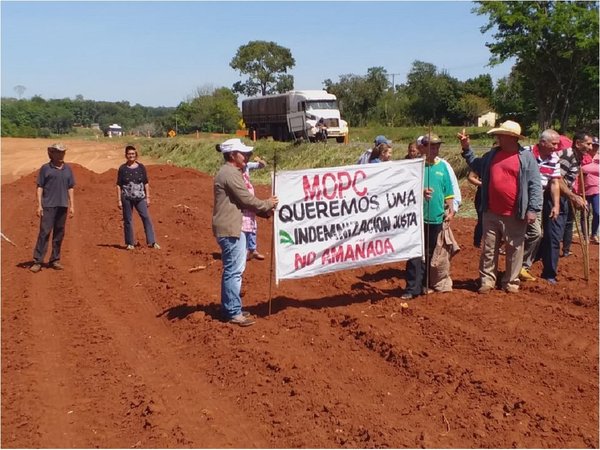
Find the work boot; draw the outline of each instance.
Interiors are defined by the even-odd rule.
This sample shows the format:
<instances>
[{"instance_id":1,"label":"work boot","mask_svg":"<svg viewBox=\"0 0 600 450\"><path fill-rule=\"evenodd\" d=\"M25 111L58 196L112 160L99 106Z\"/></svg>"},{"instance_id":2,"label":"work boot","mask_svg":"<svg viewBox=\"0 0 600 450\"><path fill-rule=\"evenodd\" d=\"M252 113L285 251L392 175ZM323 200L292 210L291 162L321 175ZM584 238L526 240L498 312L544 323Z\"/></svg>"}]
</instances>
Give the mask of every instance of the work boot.
<instances>
[{"instance_id":1,"label":"work boot","mask_svg":"<svg viewBox=\"0 0 600 450\"><path fill-rule=\"evenodd\" d=\"M520 280L525 282L528 281L536 281L537 278L532 275L531 274L527 268L523 267L520 272L519 274L519 278Z\"/></svg>"}]
</instances>

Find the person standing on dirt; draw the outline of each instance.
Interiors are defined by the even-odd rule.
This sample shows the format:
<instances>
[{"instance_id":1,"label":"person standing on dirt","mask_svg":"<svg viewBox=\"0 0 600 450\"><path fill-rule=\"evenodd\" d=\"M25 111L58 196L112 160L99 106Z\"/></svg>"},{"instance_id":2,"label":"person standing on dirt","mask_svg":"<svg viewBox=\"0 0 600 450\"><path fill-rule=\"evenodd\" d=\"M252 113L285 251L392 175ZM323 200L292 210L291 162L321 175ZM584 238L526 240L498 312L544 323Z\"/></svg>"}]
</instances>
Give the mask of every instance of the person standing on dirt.
<instances>
[{"instance_id":1,"label":"person standing on dirt","mask_svg":"<svg viewBox=\"0 0 600 450\"><path fill-rule=\"evenodd\" d=\"M440 147L443 142L437 135L432 134L422 137L421 153L425 159L424 188L424 194L425 200L423 206L424 233L426 241L426 251L425 260L421 257L409 259L406 266L407 280L407 286L401 298L407 300L428 292L429 288L428 284L431 259L433 255L439 235L442 231L444 222L449 222L454 216L453 200L454 194L450 177L446 166L438 156Z\"/></svg>"},{"instance_id":2,"label":"person standing on dirt","mask_svg":"<svg viewBox=\"0 0 600 450\"><path fill-rule=\"evenodd\" d=\"M448 161L438 156L435 159L440 161L445 165L450 177L454 195L453 202L453 208L455 215L458 211L462 202L462 195L458 181L455 173L452 167ZM426 157L428 149L424 145L423 143L425 136L419 136L416 141L417 148L420 154Z\"/></svg>"},{"instance_id":3,"label":"person standing on dirt","mask_svg":"<svg viewBox=\"0 0 600 450\"><path fill-rule=\"evenodd\" d=\"M541 258L545 267L547 264L558 265L559 251L559 246L552 247L550 236L558 229L564 227L565 215L560 215L560 183L561 175L560 170L559 157L556 151L560 142L559 134L555 130L547 129L540 136L539 143L527 148L531 151L538 164L543 194L543 203L542 212L536 214L536 221L528 224L526 230L524 248L523 265L519 275L521 281L536 281L535 277L529 272L534 261Z\"/></svg>"},{"instance_id":4,"label":"person standing on dirt","mask_svg":"<svg viewBox=\"0 0 600 450\"><path fill-rule=\"evenodd\" d=\"M249 326L255 323L248 313L242 310L241 294L242 276L245 269L247 259L246 248L246 237L242 229L242 210L251 210L262 216L267 216L274 210L278 203L277 197L271 197L266 200L261 200L252 195L247 188L242 175L254 147L247 146L238 139L230 139L215 147L223 154L225 161L214 180L214 204L212 222L213 233L221 249L221 257L223 268L221 283L221 307L224 320L240 326Z\"/></svg>"},{"instance_id":5,"label":"person standing on dirt","mask_svg":"<svg viewBox=\"0 0 600 450\"><path fill-rule=\"evenodd\" d=\"M67 210L72 218L75 212L74 201L74 192L75 180L71 169L64 161L66 150L65 144L55 143L47 148L50 162L43 165L38 173L36 194L38 203L37 214L40 219L40 227L36 244L33 255L33 263L30 269L34 274L41 270L44 257L47 251L50 233L52 233L52 252L49 262L49 266L56 270L63 270L64 266L60 263L62 242L64 238L67 215Z\"/></svg>"},{"instance_id":6,"label":"person standing on dirt","mask_svg":"<svg viewBox=\"0 0 600 450\"><path fill-rule=\"evenodd\" d=\"M570 248L572 243L573 229L573 222L575 219L575 210L583 210L587 213L587 205L585 199L574 192L575 185L583 162L587 154L592 151L592 136L586 132L580 131L573 136L572 143L572 147L562 150L559 154L561 173L563 179L565 183L561 183L561 215L564 211L567 216L566 221L559 239L563 242L562 256L567 257L571 255ZM546 279L552 284L556 283L556 274L550 266L548 271L545 270L541 277Z\"/></svg>"},{"instance_id":7,"label":"person standing on dirt","mask_svg":"<svg viewBox=\"0 0 600 450\"><path fill-rule=\"evenodd\" d=\"M518 292L520 283L519 275L523 262L524 240L527 224L535 222L537 213L542 210L542 195L540 173L537 163L531 152L520 146L518 141L525 138L521 135L521 126L517 123L509 120L487 132L496 137L498 145L480 157L476 157L470 146L470 140L464 129L458 136L462 149L462 156L470 168L480 176L482 183L481 209L483 213L483 245L479 269L481 286L477 292L487 295L496 285L500 245L505 241L506 257L506 269L500 286L508 293Z\"/></svg>"},{"instance_id":8,"label":"person standing on dirt","mask_svg":"<svg viewBox=\"0 0 600 450\"><path fill-rule=\"evenodd\" d=\"M257 247L257 237L256 239L257 228L256 213L252 210L243 210L242 229L246 237L247 259L248 261L254 259L261 261L265 259L264 255L258 252ZM248 162L243 172L244 181L249 191L253 195L255 195L254 188L250 180L250 172L256 170L264 168L268 164L264 160L257 156L253 160Z\"/></svg>"},{"instance_id":9,"label":"person standing on dirt","mask_svg":"<svg viewBox=\"0 0 600 450\"><path fill-rule=\"evenodd\" d=\"M134 235L133 222L133 209L137 211L143 223L146 239L147 246L157 249L161 249L159 245L156 241L152 223L148 209L150 205L150 187L146 169L144 165L137 161L138 155L136 147L130 144L125 147L125 156L127 161L119 167L116 184L118 200L118 206L122 211L124 227L124 237L127 250L133 250L136 244Z\"/></svg>"}]
</instances>

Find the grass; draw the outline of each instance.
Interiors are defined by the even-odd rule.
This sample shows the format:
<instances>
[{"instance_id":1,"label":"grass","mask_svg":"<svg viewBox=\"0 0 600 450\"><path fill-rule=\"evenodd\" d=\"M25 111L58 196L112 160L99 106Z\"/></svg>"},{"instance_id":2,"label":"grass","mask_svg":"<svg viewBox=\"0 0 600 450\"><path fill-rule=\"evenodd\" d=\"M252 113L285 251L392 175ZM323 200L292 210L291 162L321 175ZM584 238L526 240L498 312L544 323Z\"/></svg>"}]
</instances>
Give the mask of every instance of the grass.
<instances>
[{"instance_id":1,"label":"grass","mask_svg":"<svg viewBox=\"0 0 600 450\"><path fill-rule=\"evenodd\" d=\"M371 147L374 137L379 134L383 134L393 141L393 159L400 159L404 158L408 144L419 136L428 132L427 127L381 128L373 129L352 129L348 145L338 144L331 140L327 143L308 143L296 144L262 139L254 143L254 153L267 161L271 169L253 172L253 183L258 184L266 184L270 182L270 172L276 162L277 171L340 166L353 164L365 149ZM223 162L222 155L214 149L216 144L235 136L231 135L220 135L202 134L197 137L194 135L160 139L135 138L135 142L142 153L177 166L194 168L200 171L214 175ZM437 127L431 130L445 141L439 154L450 162L459 178L467 177L468 169L460 155L460 146L456 136L461 127ZM483 128L468 128L474 150L479 154L491 147L492 141Z\"/></svg>"}]
</instances>

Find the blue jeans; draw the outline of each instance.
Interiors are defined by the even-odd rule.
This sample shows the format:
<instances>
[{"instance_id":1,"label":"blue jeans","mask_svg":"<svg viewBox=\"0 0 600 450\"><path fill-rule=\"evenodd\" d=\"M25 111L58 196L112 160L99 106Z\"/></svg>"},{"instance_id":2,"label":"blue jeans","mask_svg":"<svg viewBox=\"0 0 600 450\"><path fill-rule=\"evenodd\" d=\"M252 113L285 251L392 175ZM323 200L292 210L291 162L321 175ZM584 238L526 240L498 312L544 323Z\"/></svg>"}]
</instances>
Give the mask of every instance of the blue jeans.
<instances>
[{"instance_id":1,"label":"blue jeans","mask_svg":"<svg viewBox=\"0 0 600 450\"><path fill-rule=\"evenodd\" d=\"M574 224L575 216L574 212L568 200L565 200L565 208L566 214L563 234L561 238L563 245L563 254L570 253L570 249L572 244L573 234L573 228ZM561 203L561 214L563 207ZM563 200L561 195L561 201Z\"/></svg>"},{"instance_id":2,"label":"blue jeans","mask_svg":"<svg viewBox=\"0 0 600 450\"><path fill-rule=\"evenodd\" d=\"M257 248L256 237L256 233L254 232L244 232L244 233L246 237L246 246L249 251L255 251Z\"/></svg>"},{"instance_id":3,"label":"blue jeans","mask_svg":"<svg viewBox=\"0 0 600 450\"><path fill-rule=\"evenodd\" d=\"M64 236L67 217L67 207L44 207L42 216L40 220L40 228L36 244L33 255L34 262L41 264L47 251L50 234L52 231L52 252L49 262L52 263L60 260L61 247Z\"/></svg>"},{"instance_id":4,"label":"blue jeans","mask_svg":"<svg viewBox=\"0 0 600 450\"><path fill-rule=\"evenodd\" d=\"M560 205L560 212L555 221L549 218L550 212L552 208L551 194L545 193L542 216L542 224L543 234L541 243L538 252L543 264L543 269L541 277L547 279L556 278L558 267L560 247L560 243L565 233L565 227L569 211L568 201L565 197L561 196L559 201Z\"/></svg>"},{"instance_id":5,"label":"blue jeans","mask_svg":"<svg viewBox=\"0 0 600 450\"><path fill-rule=\"evenodd\" d=\"M230 237L218 237L217 241L221 249L221 257L223 266L223 270L221 284L221 308L224 319L227 320L242 313L241 291L242 277L246 264L246 238L244 232L241 232L240 238Z\"/></svg>"},{"instance_id":6,"label":"blue jeans","mask_svg":"<svg viewBox=\"0 0 600 450\"><path fill-rule=\"evenodd\" d=\"M156 242L152 223L148 210L146 199L127 199L122 196L122 208L124 227L124 236L126 245L135 245L134 231L133 226L133 209L135 208L140 216L143 224L146 237L146 242L149 246Z\"/></svg>"}]
</instances>

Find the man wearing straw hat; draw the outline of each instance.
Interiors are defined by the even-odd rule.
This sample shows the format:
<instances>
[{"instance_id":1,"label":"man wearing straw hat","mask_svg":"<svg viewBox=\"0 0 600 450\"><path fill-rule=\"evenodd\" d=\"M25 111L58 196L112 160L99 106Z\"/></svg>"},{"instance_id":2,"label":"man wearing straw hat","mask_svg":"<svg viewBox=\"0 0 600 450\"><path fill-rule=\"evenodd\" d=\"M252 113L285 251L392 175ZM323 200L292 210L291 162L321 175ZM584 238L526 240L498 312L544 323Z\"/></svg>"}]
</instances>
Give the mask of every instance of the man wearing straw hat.
<instances>
[{"instance_id":1,"label":"man wearing straw hat","mask_svg":"<svg viewBox=\"0 0 600 450\"><path fill-rule=\"evenodd\" d=\"M485 295L495 288L498 267L499 247L505 240L506 256L506 268L500 287L508 293L518 292L520 283L519 274L523 263L524 241L527 224L535 222L537 213L542 210L542 194L540 172L536 161L532 154L521 146L518 141L525 138L521 135L521 126L517 123L509 120L487 132L496 137L498 145L480 157L476 157L470 147L470 140L464 130L457 135L461 143L463 157L471 169L479 175L482 181L483 245L479 269L481 285L478 292Z\"/></svg>"}]
</instances>

